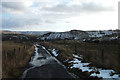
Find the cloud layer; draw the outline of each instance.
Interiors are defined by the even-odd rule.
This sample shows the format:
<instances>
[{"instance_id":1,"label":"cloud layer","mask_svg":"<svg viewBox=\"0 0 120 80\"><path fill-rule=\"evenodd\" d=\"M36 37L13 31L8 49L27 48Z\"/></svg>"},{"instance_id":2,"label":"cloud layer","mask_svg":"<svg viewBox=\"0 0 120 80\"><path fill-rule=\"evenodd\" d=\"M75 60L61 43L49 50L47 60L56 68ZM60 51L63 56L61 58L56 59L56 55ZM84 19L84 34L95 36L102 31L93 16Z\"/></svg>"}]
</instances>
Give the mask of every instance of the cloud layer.
<instances>
[{"instance_id":1,"label":"cloud layer","mask_svg":"<svg viewBox=\"0 0 120 80\"><path fill-rule=\"evenodd\" d=\"M52 7L43 7L42 10L45 10L51 12L65 13L82 13L91 12L91 13L105 11L111 11L114 9L111 7L104 7L106 6L96 4L91 2L92 3L84 3L77 5L67 5L63 4L65 5L61 4L58 4Z\"/></svg>"},{"instance_id":2,"label":"cloud layer","mask_svg":"<svg viewBox=\"0 0 120 80\"><path fill-rule=\"evenodd\" d=\"M47 0L42 2L42 1L40 2L33 0L26 1L28 0L24 1L18 2L2 2L2 21L2 25L3 29L12 29L19 28L20 30L20 27L24 29L23 25L24 26L30 26L34 28L35 26L39 26L40 29L42 25L43 27L44 25L47 29L49 25L50 26L62 24L61 26L65 26L69 23L71 23L68 21L74 17L78 17L76 19L80 21L79 19L81 19L80 17L85 16L90 15L98 14L99 15L103 13L111 12L115 12L115 6L107 5L102 2L104 0L101 0L101 2L100 4L100 0L94 1L96 0L70 0L72 1L66 0L67 1L62 0L60 1L56 0L52 0L48 2ZM82 17L83 21L84 19ZM45 26L46 24L48 26ZM109 0L112 1L114 0ZM73 25L72 23L71 25ZM63 25L64 24L66 25Z\"/></svg>"}]
</instances>

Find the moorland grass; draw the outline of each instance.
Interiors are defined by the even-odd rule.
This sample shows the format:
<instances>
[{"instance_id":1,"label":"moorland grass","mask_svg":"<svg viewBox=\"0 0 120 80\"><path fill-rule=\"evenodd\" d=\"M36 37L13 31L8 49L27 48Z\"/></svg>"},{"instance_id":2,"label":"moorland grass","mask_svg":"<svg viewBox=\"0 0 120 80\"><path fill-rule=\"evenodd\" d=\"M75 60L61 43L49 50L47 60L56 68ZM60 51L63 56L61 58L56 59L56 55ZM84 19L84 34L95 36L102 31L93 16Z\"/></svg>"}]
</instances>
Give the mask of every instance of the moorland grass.
<instances>
[{"instance_id":1,"label":"moorland grass","mask_svg":"<svg viewBox=\"0 0 120 80\"><path fill-rule=\"evenodd\" d=\"M81 55L83 55L84 59L83 61L87 62L91 62L93 63L89 66L93 66L100 67L106 69L106 68L108 69L112 69L116 71L118 73L120 73L120 68L119 70L120 64L120 60L118 44L109 44L111 43L107 44L95 43L91 43L76 41L71 40L67 40L63 41L57 41L41 42L39 43L48 48L54 48L59 50L59 56L57 57L60 61L64 62L63 61L68 59L70 57L71 60L73 58L72 55L74 53Z\"/></svg>"},{"instance_id":2,"label":"moorland grass","mask_svg":"<svg viewBox=\"0 0 120 80\"><path fill-rule=\"evenodd\" d=\"M2 44L2 78L17 78L21 75L22 71L21 68L25 67L29 60L31 55L32 55L33 51L34 51L34 47L31 43L27 42L23 43L16 43L12 41L3 41Z\"/></svg>"}]
</instances>

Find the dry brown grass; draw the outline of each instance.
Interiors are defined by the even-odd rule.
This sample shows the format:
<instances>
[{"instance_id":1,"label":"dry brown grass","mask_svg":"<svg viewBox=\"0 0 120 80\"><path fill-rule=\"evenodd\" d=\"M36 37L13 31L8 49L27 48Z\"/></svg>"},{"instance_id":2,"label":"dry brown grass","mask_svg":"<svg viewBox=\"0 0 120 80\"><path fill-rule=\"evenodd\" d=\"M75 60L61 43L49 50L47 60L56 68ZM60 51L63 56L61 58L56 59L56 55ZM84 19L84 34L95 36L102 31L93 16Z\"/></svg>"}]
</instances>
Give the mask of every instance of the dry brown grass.
<instances>
[{"instance_id":1,"label":"dry brown grass","mask_svg":"<svg viewBox=\"0 0 120 80\"><path fill-rule=\"evenodd\" d=\"M2 41L0 39L0 78L2 78Z\"/></svg>"},{"instance_id":2,"label":"dry brown grass","mask_svg":"<svg viewBox=\"0 0 120 80\"><path fill-rule=\"evenodd\" d=\"M120 62L119 64L120 59L118 58L120 58L119 54L118 50L119 51L118 45L116 44L104 44L90 43L86 43L75 41L57 41L53 42L41 42L41 44L48 48L54 48L59 50L59 54L58 59L63 62L63 61L68 59L70 56L71 61L73 57L72 56L73 53L75 53L75 45L76 47L76 53L80 55L83 55L85 61L90 62L92 62L92 65L90 66L95 66L104 68L113 69L117 72L119 72L120 71L119 66L120 68ZM102 53L103 51L103 55L102 57Z\"/></svg>"},{"instance_id":3,"label":"dry brown grass","mask_svg":"<svg viewBox=\"0 0 120 80\"><path fill-rule=\"evenodd\" d=\"M25 67L29 60L31 55L32 55L34 49L34 45L33 47L32 44L25 42L27 43L15 43L11 41L3 41L2 46L2 77L5 78L18 78L22 72L20 69L20 68Z\"/></svg>"}]
</instances>

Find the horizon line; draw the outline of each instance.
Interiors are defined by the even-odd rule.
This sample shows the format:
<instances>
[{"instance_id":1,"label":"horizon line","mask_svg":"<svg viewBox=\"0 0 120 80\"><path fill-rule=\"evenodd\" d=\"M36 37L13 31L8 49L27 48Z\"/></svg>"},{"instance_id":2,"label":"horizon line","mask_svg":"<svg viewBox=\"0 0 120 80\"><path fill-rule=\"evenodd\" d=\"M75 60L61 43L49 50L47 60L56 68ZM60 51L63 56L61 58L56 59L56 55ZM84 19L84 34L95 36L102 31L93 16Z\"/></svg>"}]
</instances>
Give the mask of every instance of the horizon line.
<instances>
[{"instance_id":1,"label":"horizon line","mask_svg":"<svg viewBox=\"0 0 120 80\"><path fill-rule=\"evenodd\" d=\"M1 31L17 31L15 32L19 31L23 31L27 32L28 31L29 32L31 31L36 32L34 31L39 32L65 32L74 30L83 31L107 31L105 30L83 30L75 29L64 31L55 31L43 30L11 30L4 29L0 30ZM109 30L120 30L120 29L106 29Z\"/></svg>"}]
</instances>

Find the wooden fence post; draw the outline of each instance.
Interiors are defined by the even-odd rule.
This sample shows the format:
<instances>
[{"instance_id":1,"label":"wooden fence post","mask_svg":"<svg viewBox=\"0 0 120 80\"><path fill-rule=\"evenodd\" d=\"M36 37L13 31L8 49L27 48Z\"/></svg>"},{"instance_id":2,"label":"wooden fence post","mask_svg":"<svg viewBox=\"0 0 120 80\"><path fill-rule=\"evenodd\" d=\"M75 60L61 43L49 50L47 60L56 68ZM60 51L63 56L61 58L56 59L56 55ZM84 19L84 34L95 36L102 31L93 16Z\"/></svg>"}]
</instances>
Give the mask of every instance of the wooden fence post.
<instances>
[{"instance_id":1,"label":"wooden fence post","mask_svg":"<svg viewBox=\"0 0 120 80\"><path fill-rule=\"evenodd\" d=\"M24 44L24 49L26 49L26 46Z\"/></svg>"},{"instance_id":2,"label":"wooden fence post","mask_svg":"<svg viewBox=\"0 0 120 80\"><path fill-rule=\"evenodd\" d=\"M51 50L51 41L49 41L49 47Z\"/></svg>"},{"instance_id":3,"label":"wooden fence post","mask_svg":"<svg viewBox=\"0 0 120 80\"><path fill-rule=\"evenodd\" d=\"M3 53L4 55L5 53L5 49Z\"/></svg>"},{"instance_id":4,"label":"wooden fence post","mask_svg":"<svg viewBox=\"0 0 120 80\"><path fill-rule=\"evenodd\" d=\"M6 58L7 60L7 56L8 52L6 52L5 56L6 54Z\"/></svg>"},{"instance_id":5,"label":"wooden fence post","mask_svg":"<svg viewBox=\"0 0 120 80\"><path fill-rule=\"evenodd\" d=\"M19 54L20 52L20 47L19 49Z\"/></svg>"},{"instance_id":6,"label":"wooden fence post","mask_svg":"<svg viewBox=\"0 0 120 80\"><path fill-rule=\"evenodd\" d=\"M119 65L120 59L120 45L118 43L118 49L117 47L118 52L117 50L118 57L117 61L118 59L118 67L120 67L120 63Z\"/></svg>"},{"instance_id":7,"label":"wooden fence post","mask_svg":"<svg viewBox=\"0 0 120 80\"><path fill-rule=\"evenodd\" d=\"M85 44L85 57L86 55L86 42Z\"/></svg>"},{"instance_id":8,"label":"wooden fence post","mask_svg":"<svg viewBox=\"0 0 120 80\"><path fill-rule=\"evenodd\" d=\"M74 50L76 55L77 53L77 49L76 44L74 49L76 50Z\"/></svg>"},{"instance_id":9,"label":"wooden fence post","mask_svg":"<svg viewBox=\"0 0 120 80\"><path fill-rule=\"evenodd\" d=\"M102 58L102 65L104 62L104 50L102 48L102 56L101 54Z\"/></svg>"},{"instance_id":10,"label":"wooden fence post","mask_svg":"<svg viewBox=\"0 0 120 80\"><path fill-rule=\"evenodd\" d=\"M16 54L16 49L14 47L14 54Z\"/></svg>"}]
</instances>

